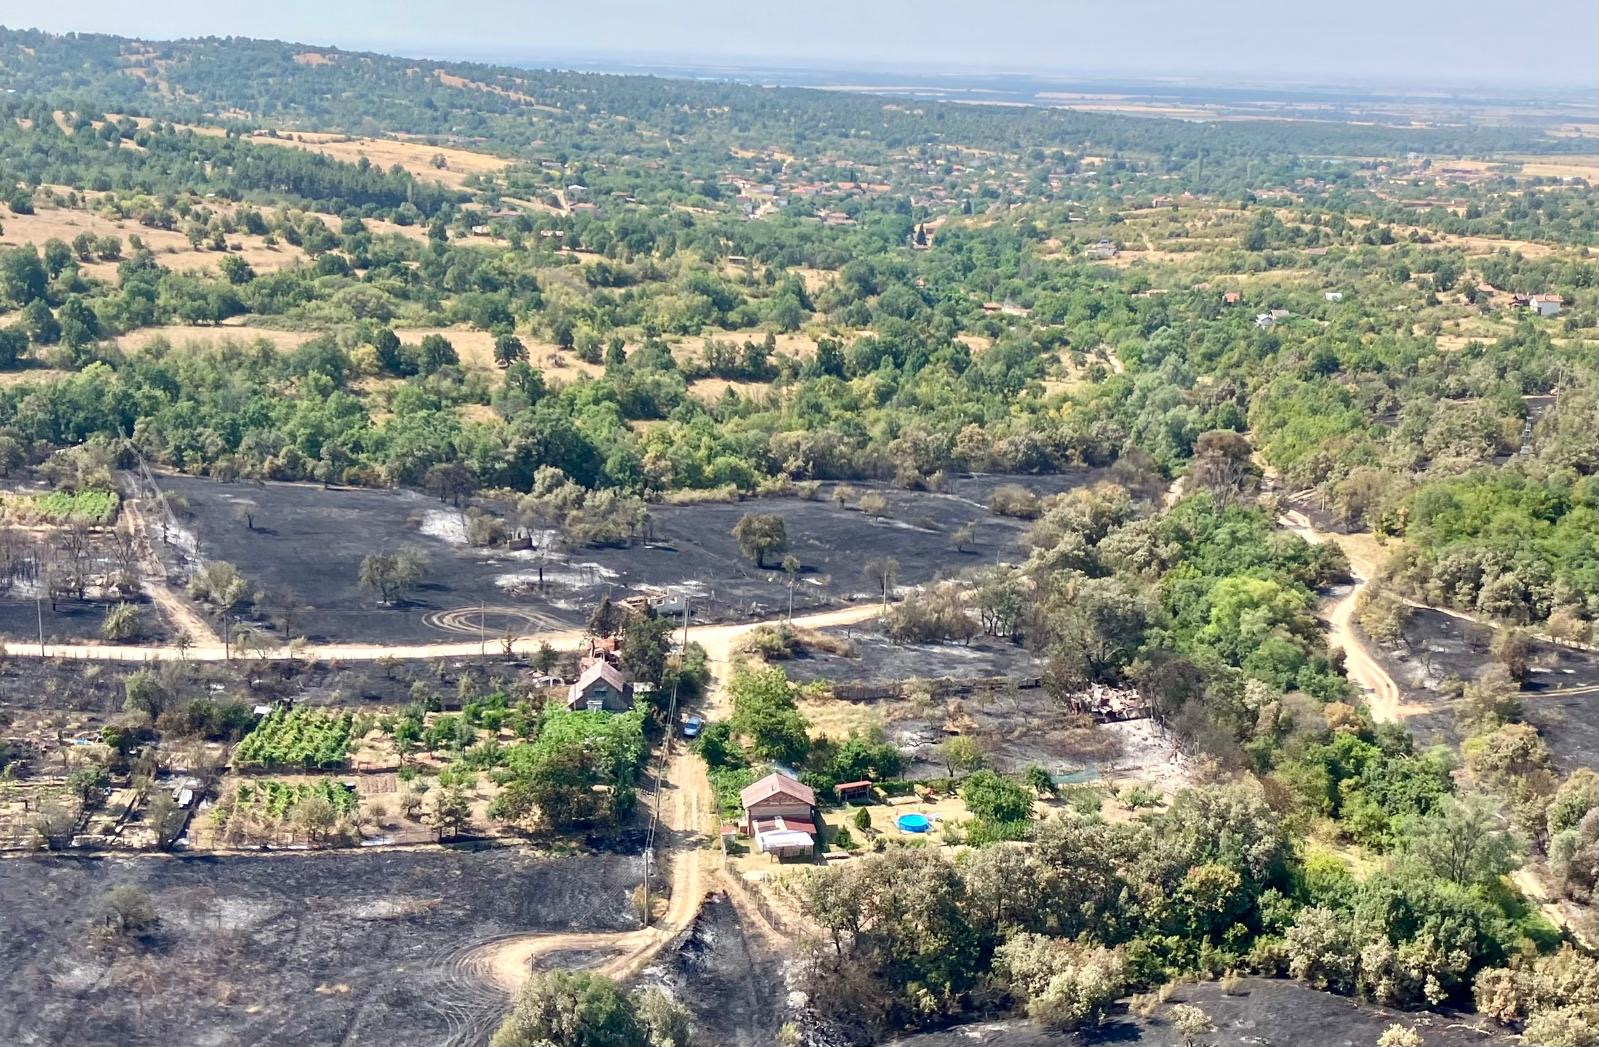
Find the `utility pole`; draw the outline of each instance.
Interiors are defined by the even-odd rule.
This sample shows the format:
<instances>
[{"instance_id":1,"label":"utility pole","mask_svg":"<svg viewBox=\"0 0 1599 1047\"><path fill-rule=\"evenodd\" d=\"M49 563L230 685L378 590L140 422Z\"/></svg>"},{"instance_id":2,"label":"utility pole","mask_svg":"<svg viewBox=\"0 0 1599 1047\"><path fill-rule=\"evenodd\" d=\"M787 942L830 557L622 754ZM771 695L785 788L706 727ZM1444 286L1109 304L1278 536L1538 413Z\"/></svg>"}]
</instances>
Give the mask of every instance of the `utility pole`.
<instances>
[{"instance_id":1,"label":"utility pole","mask_svg":"<svg viewBox=\"0 0 1599 1047\"><path fill-rule=\"evenodd\" d=\"M45 653L45 646L42 613L42 596L36 592L36 611L38 626L38 634L41 658Z\"/></svg>"},{"instance_id":2,"label":"utility pole","mask_svg":"<svg viewBox=\"0 0 1599 1047\"><path fill-rule=\"evenodd\" d=\"M230 617L227 613L223 613L222 620L224 637L224 661L231 660L230 633L229 629L230 623Z\"/></svg>"},{"instance_id":3,"label":"utility pole","mask_svg":"<svg viewBox=\"0 0 1599 1047\"><path fill-rule=\"evenodd\" d=\"M480 598L479 634L480 632L480 656L486 655L486 635L484 631L485 615L485 606L484 601Z\"/></svg>"}]
</instances>

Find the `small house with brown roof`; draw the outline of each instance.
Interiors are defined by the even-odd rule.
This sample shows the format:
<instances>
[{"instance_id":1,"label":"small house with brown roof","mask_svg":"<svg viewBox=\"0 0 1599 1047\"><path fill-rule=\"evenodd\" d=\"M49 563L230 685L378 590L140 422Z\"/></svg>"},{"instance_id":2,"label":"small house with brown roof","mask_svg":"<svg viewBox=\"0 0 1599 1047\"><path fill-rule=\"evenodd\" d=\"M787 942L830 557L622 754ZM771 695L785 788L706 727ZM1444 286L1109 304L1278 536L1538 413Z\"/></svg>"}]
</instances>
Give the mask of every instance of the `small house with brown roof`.
<instances>
[{"instance_id":1,"label":"small house with brown roof","mask_svg":"<svg viewBox=\"0 0 1599 1047\"><path fill-rule=\"evenodd\" d=\"M814 790L788 775L774 772L741 790L741 804L745 817L744 831L756 844L759 850L781 856L814 852L816 832L816 807Z\"/></svg>"},{"instance_id":2,"label":"small house with brown roof","mask_svg":"<svg viewBox=\"0 0 1599 1047\"><path fill-rule=\"evenodd\" d=\"M628 683L620 670L605 659L599 659L590 664L570 687L566 708L573 711L592 711L625 712L632 708L632 685Z\"/></svg>"}]
</instances>

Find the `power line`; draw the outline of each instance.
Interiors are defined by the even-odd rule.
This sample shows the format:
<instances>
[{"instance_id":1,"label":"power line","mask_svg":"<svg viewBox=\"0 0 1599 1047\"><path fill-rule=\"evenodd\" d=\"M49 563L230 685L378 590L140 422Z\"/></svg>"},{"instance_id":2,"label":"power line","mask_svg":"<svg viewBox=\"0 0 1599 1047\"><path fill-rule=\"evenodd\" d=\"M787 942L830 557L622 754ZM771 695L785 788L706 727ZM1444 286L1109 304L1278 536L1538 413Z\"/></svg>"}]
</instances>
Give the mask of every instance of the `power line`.
<instances>
[{"instance_id":1,"label":"power line","mask_svg":"<svg viewBox=\"0 0 1599 1047\"><path fill-rule=\"evenodd\" d=\"M642 916L647 926L650 921L651 875L656 836L660 819L660 804L665 770L668 763L675 734L675 712L682 673L680 664L679 672L674 676L670 698L661 755L657 768L652 815L646 839ZM683 659L687 656L689 610L689 601L686 594L683 599Z\"/></svg>"}]
</instances>

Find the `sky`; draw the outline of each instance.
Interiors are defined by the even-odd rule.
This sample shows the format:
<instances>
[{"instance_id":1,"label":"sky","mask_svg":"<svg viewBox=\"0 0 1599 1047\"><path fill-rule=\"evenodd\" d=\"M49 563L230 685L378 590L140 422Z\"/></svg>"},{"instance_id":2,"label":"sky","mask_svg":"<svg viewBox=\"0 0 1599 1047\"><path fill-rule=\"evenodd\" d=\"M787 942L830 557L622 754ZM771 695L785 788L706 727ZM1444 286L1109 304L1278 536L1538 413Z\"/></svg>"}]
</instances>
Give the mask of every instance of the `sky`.
<instances>
[{"instance_id":1,"label":"sky","mask_svg":"<svg viewBox=\"0 0 1599 1047\"><path fill-rule=\"evenodd\" d=\"M1599 4L1592 0L1538 0L1530 6L1499 0L942 0L814 0L798 4L764 4L741 0L472 0L468 4L418 0L279 0L249 4L224 0L75 0L53 5L0 0L0 24L58 31L95 31L157 39L202 35L245 35L439 58L478 58L532 64L617 62L742 63L880 70L1032 72L1089 76L1188 77L1230 82L1281 81L1451 87L1520 84L1594 87L1599 81Z\"/></svg>"}]
</instances>

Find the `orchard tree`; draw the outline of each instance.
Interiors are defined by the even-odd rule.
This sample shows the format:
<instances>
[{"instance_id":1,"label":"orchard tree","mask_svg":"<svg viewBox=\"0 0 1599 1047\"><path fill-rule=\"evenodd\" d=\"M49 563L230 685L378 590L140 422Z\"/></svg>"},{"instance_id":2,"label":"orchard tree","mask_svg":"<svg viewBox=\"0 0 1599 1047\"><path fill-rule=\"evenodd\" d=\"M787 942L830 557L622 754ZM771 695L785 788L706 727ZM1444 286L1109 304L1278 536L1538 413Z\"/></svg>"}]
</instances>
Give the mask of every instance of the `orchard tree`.
<instances>
[{"instance_id":1,"label":"orchard tree","mask_svg":"<svg viewBox=\"0 0 1599 1047\"><path fill-rule=\"evenodd\" d=\"M777 514L767 513L745 513L735 525L732 533L742 554L754 562L757 567L764 569L768 555L782 555L788 549L788 538L783 518Z\"/></svg>"},{"instance_id":2,"label":"orchard tree","mask_svg":"<svg viewBox=\"0 0 1599 1047\"><path fill-rule=\"evenodd\" d=\"M880 520L887 511L887 502L884 496L876 492L867 492L861 496L858 502L858 508L865 514L876 520Z\"/></svg>"},{"instance_id":3,"label":"orchard tree","mask_svg":"<svg viewBox=\"0 0 1599 1047\"><path fill-rule=\"evenodd\" d=\"M358 581L362 587L376 592L383 604L392 605L420 581L425 564L424 556L414 550L402 550L396 554L383 552L370 554L363 558L358 569Z\"/></svg>"}]
</instances>

